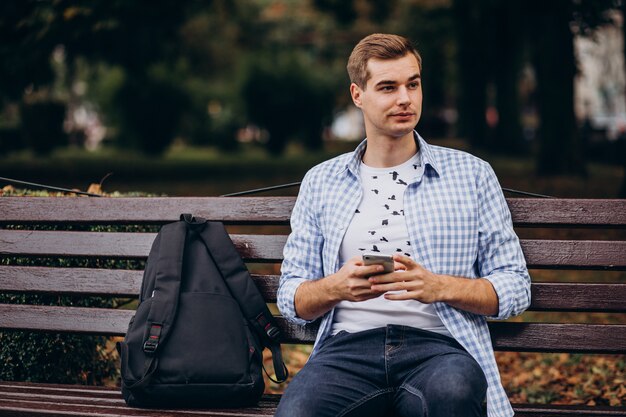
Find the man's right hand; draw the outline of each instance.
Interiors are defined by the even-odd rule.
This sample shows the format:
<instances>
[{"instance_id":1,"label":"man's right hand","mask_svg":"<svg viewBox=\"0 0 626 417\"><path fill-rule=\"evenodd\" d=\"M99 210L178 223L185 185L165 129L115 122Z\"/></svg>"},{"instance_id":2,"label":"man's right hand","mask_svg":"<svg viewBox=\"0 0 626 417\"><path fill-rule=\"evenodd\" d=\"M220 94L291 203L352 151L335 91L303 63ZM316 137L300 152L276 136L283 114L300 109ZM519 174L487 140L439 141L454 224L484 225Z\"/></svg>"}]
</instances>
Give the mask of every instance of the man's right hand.
<instances>
[{"instance_id":1,"label":"man's right hand","mask_svg":"<svg viewBox=\"0 0 626 417\"><path fill-rule=\"evenodd\" d=\"M320 279L308 281L299 286L295 295L295 306L298 317L307 320L313 320L328 312L337 304L342 301L352 301L357 302L379 297L383 292L371 290L371 284L367 278L383 271L383 265L376 265L364 266L361 256L355 256L347 261L336 273Z\"/></svg>"}]
</instances>

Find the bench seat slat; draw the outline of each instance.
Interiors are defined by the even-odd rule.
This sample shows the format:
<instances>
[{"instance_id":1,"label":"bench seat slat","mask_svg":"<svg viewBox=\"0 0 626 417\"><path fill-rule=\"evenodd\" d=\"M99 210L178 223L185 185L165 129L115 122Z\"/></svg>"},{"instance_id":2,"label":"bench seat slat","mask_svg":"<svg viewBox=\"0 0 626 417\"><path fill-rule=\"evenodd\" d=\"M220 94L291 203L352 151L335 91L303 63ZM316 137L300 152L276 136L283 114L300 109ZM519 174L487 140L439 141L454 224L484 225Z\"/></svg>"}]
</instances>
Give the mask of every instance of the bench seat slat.
<instances>
[{"instance_id":1,"label":"bench seat slat","mask_svg":"<svg viewBox=\"0 0 626 417\"><path fill-rule=\"evenodd\" d=\"M156 224L178 220L180 213L187 212L209 219L223 220L227 223L264 224L288 224L295 197L242 197L232 198L202 197L100 198L3 197L0 201L0 224L45 223L65 223L138 224L147 223ZM511 211L514 224L524 226L603 226L622 227L626 226L626 200L566 199L536 199L508 198L507 202ZM537 210L537 205L541 206L541 210Z\"/></svg>"},{"instance_id":2,"label":"bench seat slat","mask_svg":"<svg viewBox=\"0 0 626 417\"><path fill-rule=\"evenodd\" d=\"M84 268L69 268L6 266L0 265L0 292L24 292L61 295L65 294L76 295L95 295L133 298L138 297L143 276L143 271ZM626 312L626 283L532 283L532 302L529 311L574 311L597 312ZM279 275L250 274L267 302L276 303Z\"/></svg>"},{"instance_id":3,"label":"bench seat slat","mask_svg":"<svg viewBox=\"0 0 626 417\"><path fill-rule=\"evenodd\" d=\"M94 415L121 416L132 416L138 414L148 417L160 417L164 416L177 417L192 417L196 416L209 417L213 415L222 416L243 416L274 415L280 396L273 394L267 394L263 396L257 407L243 410L141 410L121 406L103 407L95 409L88 409L93 403L89 398L83 399L82 407L78 404L61 400L50 399L24 400L5 395L16 391L12 390L7 391L5 385L13 383L0 382L0 412L8 415L29 416L50 416L57 412L68 412L72 415L93 417ZM544 405L538 404L528 405L512 404L517 417L578 417L582 416L601 417L609 417L626 416L626 409L622 407L598 407L555 405ZM101 392L109 396L116 396L121 403L121 394L118 389L102 387L93 387L92 392L95 399L101 397ZM38 384L44 391L49 384ZM28 386L21 385L24 392L29 392ZM72 389L72 385L67 387L68 391ZM55 395L59 391L50 391Z\"/></svg>"},{"instance_id":4,"label":"bench seat slat","mask_svg":"<svg viewBox=\"0 0 626 417\"><path fill-rule=\"evenodd\" d=\"M9 255L68 257L102 257L140 259L146 258L156 234L152 233L118 233L96 232L42 231L0 230L0 255ZM588 240L573 241L565 240L539 240L527 239L520 242L530 268L568 268L621 270L626 269L626 241L610 241ZM287 235L259 235L233 234L231 237L238 251L246 261L270 262L281 262L282 252Z\"/></svg>"},{"instance_id":5,"label":"bench seat slat","mask_svg":"<svg viewBox=\"0 0 626 417\"><path fill-rule=\"evenodd\" d=\"M515 417L599 417L611 417L626 416L626 407L589 406L571 405L566 405L518 404L512 404L515 413Z\"/></svg>"},{"instance_id":6,"label":"bench seat slat","mask_svg":"<svg viewBox=\"0 0 626 417\"><path fill-rule=\"evenodd\" d=\"M494 342L494 348L498 350L527 351L559 351L609 353L623 353L626 349L626 325L564 324L494 322L489 324ZM125 334L130 319L135 311L109 309L48 306L16 305L0 304L0 329L36 330L119 336ZM276 318L283 331L283 338L286 343L311 343L315 340L316 325L302 327L291 324L281 317ZM609 346L605 342L609 337L612 341Z\"/></svg>"},{"instance_id":7,"label":"bench seat slat","mask_svg":"<svg viewBox=\"0 0 626 417\"><path fill-rule=\"evenodd\" d=\"M89 402L85 404L64 402L60 399L53 399L49 402L44 399L6 399L0 398L0 414L14 416L60 416L111 417L133 416L140 417L150 416L169 417L251 417L273 415L275 411L275 406L270 409L265 409L260 407L239 409L221 410L152 410L148 411L141 409L131 408L122 403L118 405L103 405Z\"/></svg>"},{"instance_id":8,"label":"bench seat slat","mask_svg":"<svg viewBox=\"0 0 626 417\"><path fill-rule=\"evenodd\" d=\"M87 407L93 404L98 404L99 399L115 399L122 404L121 393L118 388L46 384L40 384L13 382L0 382L0 413L5 412L10 415L49 416L59 403L69 408L75 402L64 399L55 399L70 395L76 397L79 392L80 403ZM517 417L576 417L584 416L603 417L609 417L626 416L626 407L578 406L567 405L517 404L512 404ZM193 413L206 417L208 412L229 412L226 410L141 410L142 415L152 417L168 415L175 417L193 417ZM253 415L273 415L281 396L274 394L265 394L253 412L258 412L263 414L256 414L246 413ZM96 412L103 413L115 412L117 416L133 415L136 409L115 406L110 409L101 408ZM15 395L20 393L33 398L34 394L43 396L36 400L41 406L33 407L32 402L28 402ZM67 411L77 412L79 415L92 416L96 410L79 410L74 408ZM16 412L16 410L30 410L31 414ZM79 414L83 412L92 414ZM241 416L242 410L238 410Z\"/></svg>"}]
</instances>

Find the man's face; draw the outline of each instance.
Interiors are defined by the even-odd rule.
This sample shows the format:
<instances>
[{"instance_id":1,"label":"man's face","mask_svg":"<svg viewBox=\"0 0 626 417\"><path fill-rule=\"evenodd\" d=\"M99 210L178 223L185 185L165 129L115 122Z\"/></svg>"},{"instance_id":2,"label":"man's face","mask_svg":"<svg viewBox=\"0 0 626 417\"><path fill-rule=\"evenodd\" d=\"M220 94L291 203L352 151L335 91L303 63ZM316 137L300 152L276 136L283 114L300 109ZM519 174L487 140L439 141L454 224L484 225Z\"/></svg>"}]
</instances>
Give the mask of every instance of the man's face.
<instances>
[{"instance_id":1,"label":"man's face","mask_svg":"<svg viewBox=\"0 0 626 417\"><path fill-rule=\"evenodd\" d=\"M367 66L370 77L364 90L353 83L350 87L352 98L356 106L362 110L364 116L366 131L368 138L373 138L377 137L400 138L412 132L421 115L422 101L421 75L416 57L410 53L401 58L385 60L377 59L369 59Z\"/></svg>"}]
</instances>

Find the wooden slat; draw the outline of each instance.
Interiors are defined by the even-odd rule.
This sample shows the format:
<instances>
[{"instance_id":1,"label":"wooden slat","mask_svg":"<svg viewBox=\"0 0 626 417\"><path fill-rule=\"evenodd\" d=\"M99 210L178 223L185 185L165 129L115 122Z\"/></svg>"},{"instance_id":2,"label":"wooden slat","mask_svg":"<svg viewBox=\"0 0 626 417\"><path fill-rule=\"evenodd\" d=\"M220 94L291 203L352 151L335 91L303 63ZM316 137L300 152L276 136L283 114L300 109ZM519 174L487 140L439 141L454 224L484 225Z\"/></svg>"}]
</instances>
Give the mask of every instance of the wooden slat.
<instances>
[{"instance_id":1,"label":"wooden slat","mask_svg":"<svg viewBox=\"0 0 626 417\"><path fill-rule=\"evenodd\" d=\"M137 198L26 197L2 197L0 201L0 224L23 223L51 224L55 223L126 224L157 224L179 220L180 213L188 213L211 220L218 220L226 223L249 224L288 224L295 198L291 197L163 197Z\"/></svg>"},{"instance_id":2,"label":"wooden slat","mask_svg":"<svg viewBox=\"0 0 626 417\"><path fill-rule=\"evenodd\" d=\"M626 241L572 240L535 240L527 239L521 241L521 246L529 268L591 269L620 270L626 269Z\"/></svg>"},{"instance_id":3,"label":"wooden slat","mask_svg":"<svg viewBox=\"0 0 626 417\"><path fill-rule=\"evenodd\" d=\"M180 417L193 417L193 413L204 417L211 416L207 413L234 413L232 414L217 414L221 416L273 415L281 395L267 394L263 396L257 407L234 410L139 410L124 406L121 394L118 388L78 386L69 385L21 383L17 382L0 382L0 415L49 416L54 412L67 413L73 415L93 417L95 413L107 415L126 416L140 411L142 416L151 417L161 416ZM583 416L602 417L626 417L626 407L578 406L566 405L512 404L517 417L579 417ZM91 405L103 405L101 401L105 398L115 400L107 407L96 407L89 409ZM28 415L25 410L31 411Z\"/></svg>"},{"instance_id":4,"label":"wooden slat","mask_svg":"<svg viewBox=\"0 0 626 417\"><path fill-rule=\"evenodd\" d=\"M626 199L532 199L508 198L507 202L511 212L514 224L520 226L558 226L562 227L575 226L606 226L622 228L626 225Z\"/></svg>"},{"instance_id":5,"label":"wooden slat","mask_svg":"<svg viewBox=\"0 0 626 417\"><path fill-rule=\"evenodd\" d=\"M515 417L613 417L626 416L626 407L589 406L573 405L554 405L532 404L512 404L515 413Z\"/></svg>"},{"instance_id":6,"label":"wooden slat","mask_svg":"<svg viewBox=\"0 0 626 417\"><path fill-rule=\"evenodd\" d=\"M622 353L626 351L626 325L520 323L512 322L495 322L490 324L495 350L569 352L610 353ZM0 329L13 329L96 334L115 336L123 335L134 312L130 310L48 306L16 305L0 304ZM303 327L290 324L281 316L276 319L283 332L283 338L286 343L310 343L314 341L317 329L316 325ZM605 340L612 340L609 345Z\"/></svg>"},{"instance_id":7,"label":"wooden slat","mask_svg":"<svg viewBox=\"0 0 626 417\"><path fill-rule=\"evenodd\" d=\"M257 407L230 409L209 409L169 410L157 409L147 410L129 407L122 403L115 405L103 405L92 402L82 403L72 402L64 398L32 398L0 398L0 414L7 416L56 416L60 417L71 416L102 417L120 417L127 416L146 417L150 416L167 417L251 417L272 415L276 410Z\"/></svg>"},{"instance_id":8,"label":"wooden slat","mask_svg":"<svg viewBox=\"0 0 626 417\"><path fill-rule=\"evenodd\" d=\"M533 283L531 289L531 305L529 310L538 311L574 311L597 312L626 312L626 283Z\"/></svg>"},{"instance_id":9,"label":"wooden slat","mask_svg":"<svg viewBox=\"0 0 626 417\"><path fill-rule=\"evenodd\" d=\"M0 230L0 255L13 255L55 257L92 257L107 258L140 259L146 258L156 235L152 233L117 233L95 232L42 231ZM287 236L283 235L254 235L232 234L231 238L240 254L245 261L271 262L279 262L282 258L282 252Z\"/></svg>"},{"instance_id":10,"label":"wooden slat","mask_svg":"<svg viewBox=\"0 0 626 417\"><path fill-rule=\"evenodd\" d=\"M18 292L63 295L96 295L120 297L138 297L144 271L95 269L89 268L69 268L4 266L0 265L0 292ZM574 311L597 312L626 312L626 283L532 283L532 302L529 311ZM279 275L251 274L265 300L271 303L276 302Z\"/></svg>"},{"instance_id":11,"label":"wooden slat","mask_svg":"<svg viewBox=\"0 0 626 417\"><path fill-rule=\"evenodd\" d=\"M0 329L10 329L31 330L52 332L106 335L107 336L123 336L127 330L130 319L134 314L135 310L121 310L100 308L71 307L0 304ZM284 341L288 343L313 343L317 326L302 327L291 324L281 317L276 317L278 324L283 329Z\"/></svg>"},{"instance_id":12,"label":"wooden slat","mask_svg":"<svg viewBox=\"0 0 626 417\"><path fill-rule=\"evenodd\" d=\"M53 257L100 257L123 258L146 258L156 234L151 233L116 233L94 232L0 230L0 255L48 256ZM530 268L557 268L626 270L626 241L604 241L522 240L521 245ZM282 258L282 252L287 236L283 235L249 235L233 234L231 237L243 259L251 261L280 262Z\"/></svg>"},{"instance_id":13,"label":"wooden slat","mask_svg":"<svg viewBox=\"0 0 626 417\"><path fill-rule=\"evenodd\" d=\"M69 295L100 295L120 297L136 297L140 292L143 271L84 268L25 267L21 266L0 266L0 292L18 292Z\"/></svg>"},{"instance_id":14,"label":"wooden slat","mask_svg":"<svg viewBox=\"0 0 626 417\"><path fill-rule=\"evenodd\" d=\"M528 323L506 322L493 322L489 324L495 350L516 351L561 352L600 353L616 353L623 354L626 350L626 325L574 324Z\"/></svg>"},{"instance_id":15,"label":"wooden slat","mask_svg":"<svg viewBox=\"0 0 626 417\"><path fill-rule=\"evenodd\" d=\"M246 223L251 224L262 223L287 224L295 201L294 197L238 197L234 198L206 197L160 197L138 198L28 197L4 197L0 199L0 223L93 223L104 224L153 223L157 224L177 220L180 213L189 212L195 215L228 223ZM599 226L622 227L626 226L626 200L612 199L531 199L509 198L507 200L515 224L522 226Z\"/></svg>"},{"instance_id":16,"label":"wooden slat","mask_svg":"<svg viewBox=\"0 0 626 417\"><path fill-rule=\"evenodd\" d=\"M89 295L123 297L138 297L143 277L143 271L137 270L121 270L86 268L66 268L10 266L0 265L0 292L36 293L62 295ZM267 302L275 302L279 276L275 275L250 274Z\"/></svg>"},{"instance_id":17,"label":"wooden slat","mask_svg":"<svg viewBox=\"0 0 626 417\"><path fill-rule=\"evenodd\" d=\"M124 416L169 417L250 417L262 415L274 415L280 396L274 394L264 395L256 406L252 407L232 409L179 409L175 410L153 409L142 409L127 407L118 388L32 383L0 382L0 414L4 415L35 416L65 416L69 415L95 417L95 416L118 417Z\"/></svg>"}]
</instances>

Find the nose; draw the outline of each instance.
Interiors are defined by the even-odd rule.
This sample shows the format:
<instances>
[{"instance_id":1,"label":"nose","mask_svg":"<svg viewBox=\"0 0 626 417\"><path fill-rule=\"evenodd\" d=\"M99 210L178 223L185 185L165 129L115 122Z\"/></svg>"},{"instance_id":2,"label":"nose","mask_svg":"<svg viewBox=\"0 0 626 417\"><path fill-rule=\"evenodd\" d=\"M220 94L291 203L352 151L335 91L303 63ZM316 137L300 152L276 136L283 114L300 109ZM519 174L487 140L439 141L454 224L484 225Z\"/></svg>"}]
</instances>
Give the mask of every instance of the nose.
<instances>
[{"instance_id":1,"label":"nose","mask_svg":"<svg viewBox=\"0 0 626 417\"><path fill-rule=\"evenodd\" d=\"M408 89L404 86L399 86L401 87L397 90L398 94L397 101L399 105L405 105L410 103L410 98Z\"/></svg>"}]
</instances>

